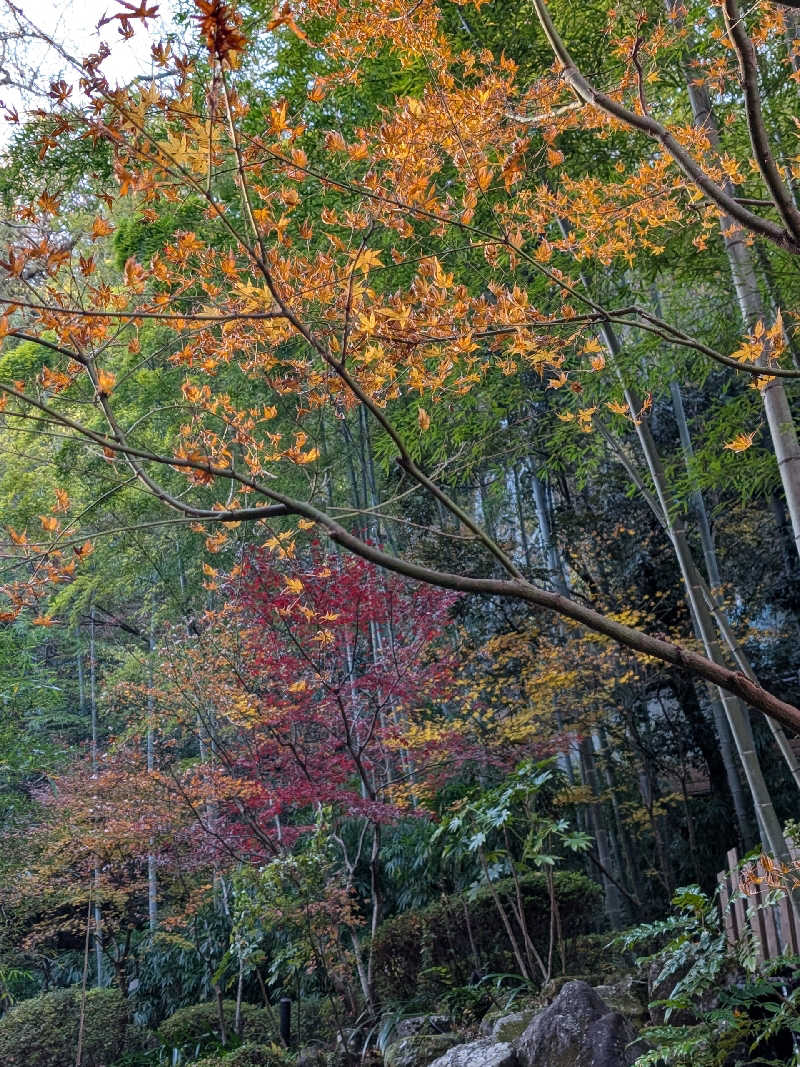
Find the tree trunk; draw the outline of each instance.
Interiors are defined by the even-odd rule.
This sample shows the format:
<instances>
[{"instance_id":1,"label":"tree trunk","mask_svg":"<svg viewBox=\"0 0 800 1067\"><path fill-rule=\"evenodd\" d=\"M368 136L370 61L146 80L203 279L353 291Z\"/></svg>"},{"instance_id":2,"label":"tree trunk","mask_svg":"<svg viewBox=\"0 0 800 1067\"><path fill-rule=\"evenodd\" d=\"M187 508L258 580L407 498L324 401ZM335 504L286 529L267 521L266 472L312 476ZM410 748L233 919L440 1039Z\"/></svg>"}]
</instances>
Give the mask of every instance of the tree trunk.
<instances>
[{"instance_id":1,"label":"tree trunk","mask_svg":"<svg viewBox=\"0 0 800 1067\"><path fill-rule=\"evenodd\" d=\"M91 724L91 763L92 775L96 778L98 771L98 728L96 690L96 652L95 629L95 609L92 603L90 610L90 702ZM99 900L99 886L100 874L98 866L95 862L94 871L95 901L94 907L96 975L97 985L101 987L104 983L104 970L102 940L102 915Z\"/></svg>"},{"instance_id":2,"label":"tree trunk","mask_svg":"<svg viewBox=\"0 0 800 1067\"><path fill-rule=\"evenodd\" d=\"M215 999L217 1010L218 1023L220 1032L220 1039L223 1047L227 1046L227 1030L224 1012L224 1007L223 992L219 985L215 983L214 986Z\"/></svg>"},{"instance_id":3,"label":"tree trunk","mask_svg":"<svg viewBox=\"0 0 800 1067\"><path fill-rule=\"evenodd\" d=\"M553 586L561 595L569 596L569 589L559 548L553 536L550 515L550 504L544 484L535 473L531 472L534 501L539 529L541 551ZM613 929L622 926L622 905L619 893L609 873L613 868L608 830L598 810L598 804L594 803L586 806L584 817L589 823L596 843L604 893L605 909ZM594 766L594 753L591 737L581 739L578 749L582 781L587 784L595 797L599 796ZM557 721L560 729L562 725L560 713L556 708Z\"/></svg>"},{"instance_id":4,"label":"tree trunk","mask_svg":"<svg viewBox=\"0 0 800 1067\"><path fill-rule=\"evenodd\" d=\"M682 523L676 518L661 461L646 417L639 414L642 406L639 399L623 380L617 361L621 348L616 333L610 323L600 323L599 332L624 391L625 397L656 493L661 520L674 548L695 628L709 659L721 665L725 663L715 636L710 612L697 587L699 575L688 545ZM786 856L786 847L755 749L749 715L741 700L718 686L719 696L748 782L762 837L775 856ZM569 237L569 228L563 219L558 219L564 237ZM736 775L731 774L728 781L735 797ZM589 289L588 279L581 275L584 286ZM721 744L725 734L721 731Z\"/></svg>"},{"instance_id":5,"label":"tree trunk","mask_svg":"<svg viewBox=\"0 0 800 1067\"><path fill-rule=\"evenodd\" d=\"M699 575L690 551L682 524L674 515L673 503L667 488L663 468L646 418L640 417L636 428L658 499L667 530L673 545L683 580L690 609L695 618L700 637L707 656L715 662L723 664L724 660L714 632L713 620L699 584ZM760 764L755 747L749 713L739 699L720 688L719 693L746 777L765 844L776 858L787 854L782 832ZM635 396L626 388L626 399L633 414L638 412L641 406Z\"/></svg>"},{"instance_id":6,"label":"tree trunk","mask_svg":"<svg viewBox=\"0 0 800 1067\"><path fill-rule=\"evenodd\" d=\"M715 601L722 583L704 500L701 492L696 489L692 491L691 499L700 535L703 555L712 601L710 606L721 635L740 669L749 677L758 681L744 651L732 631L723 611ZM694 454L679 385L673 381L670 385L673 410L677 424L687 472L691 472L691 460ZM780 724L768 719L770 729L795 783L800 790L800 765Z\"/></svg>"},{"instance_id":7,"label":"tree trunk","mask_svg":"<svg viewBox=\"0 0 800 1067\"><path fill-rule=\"evenodd\" d=\"M616 334L609 324L602 324L600 331L612 363L620 379L656 495L664 526L672 543L681 574L690 610L695 620L700 639L709 659L722 665L724 661L714 630L713 620L699 584L700 577L689 548L682 522L677 516L658 451L646 417L638 415L642 406L639 399L623 380L616 361L621 349ZM719 687L719 694L747 780L764 844L775 857L787 856L787 850L756 750L748 711L737 697Z\"/></svg>"},{"instance_id":8,"label":"tree trunk","mask_svg":"<svg viewBox=\"0 0 800 1067\"><path fill-rule=\"evenodd\" d=\"M531 478L542 552L554 589L562 595L568 596L569 592L560 553L557 545L553 539L550 518L550 510L545 487L543 483L534 472L531 472Z\"/></svg>"},{"instance_id":9,"label":"tree trunk","mask_svg":"<svg viewBox=\"0 0 800 1067\"><path fill-rule=\"evenodd\" d=\"M774 448L798 554L800 554L800 448L783 381L779 378L774 378L761 392L766 418ZM724 217L719 221L742 321L746 330L751 330L759 319L765 319L765 311L750 247L743 231L731 218ZM708 91L705 86L692 77L686 64L687 73L686 82L695 126L704 129L715 155L722 156L721 142ZM667 0L668 11L675 7L674 0Z\"/></svg>"},{"instance_id":10,"label":"tree trunk","mask_svg":"<svg viewBox=\"0 0 800 1067\"><path fill-rule=\"evenodd\" d=\"M369 1004L374 1014L378 1008L374 977L374 947L375 939L383 913L383 900L380 882L380 865L381 827L377 823L373 825L373 830L369 869L370 873L370 888L372 904L370 930L370 938L367 962L367 983L369 994Z\"/></svg>"},{"instance_id":11,"label":"tree trunk","mask_svg":"<svg viewBox=\"0 0 800 1067\"><path fill-rule=\"evenodd\" d=\"M529 972L509 918L490 877L487 864L484 855L480 853L481 864L488 887L497 911L510 942L521 975L526 981L531 981L532 976Z\"/></svg>"},{"instance_id":12,"label":"tree trunk","mask_svg":"<svg viewBox=\"0 0 800 1067\"><path fill-rule=\"evenodd\" d=\"M522 503L522 495L519 470L518 466L515 462L512 466L510 480L508 481L509 489L516 515L520 541L526 571L531 567L531 554L529 541L526 528L524 511Z\"/></svg>"},{"instance_id":13,"label":"tree trunk","mask_svg":"<svg viewBox=\"0 0 800 1067\"><path fill-rule=\"evenodd\" d=\"M155 702L153 690L153 659L155 648L155 641L151 626L151 632L149 641L150 655L150 661L148 667L148 690L147 705L148 721L146 739L146 756L148 773L154 772L154 730ZM157 907L158 895L156 861L155 855L150 851L147 858L148 872L148 914L149 928L151 932L155 931L158 923L157 914Z\"/></svg>"},{"instance_id":14,"label":"tree trunk","mask_svg":"<svg viewBox=\"0 0 800 1067\"><path fill-rule=\"evenodd\" d=\"M618 788L612 760L609 756L609 748L605 730L601 727L597 734L599 747L596 753L596 765L601 766L616 828L616 836L620 846L620 855L622 861L619 865L621 872L625 868L627 882L633 889L630 899L634 898L641 903L643 892L631 837L620 810L617 798Z\"/></svg>"},{"instance_id":15,"label":"tree trunk","mask_svg":"<svg viewBox=\"0 0 800 1067\"><path fill-rule=\"evenodd\" d=\"M595 767L594 748L591 735L582 739L579 747L583 780L597 800L587 806L592 835L595 840L605 898L605 909L612 929L620 929L624 924L624 911L621 899L615 880L619 873L612 859L610 833L606 826L599 798L599 792Z\"/></svg>"}]
</instances>

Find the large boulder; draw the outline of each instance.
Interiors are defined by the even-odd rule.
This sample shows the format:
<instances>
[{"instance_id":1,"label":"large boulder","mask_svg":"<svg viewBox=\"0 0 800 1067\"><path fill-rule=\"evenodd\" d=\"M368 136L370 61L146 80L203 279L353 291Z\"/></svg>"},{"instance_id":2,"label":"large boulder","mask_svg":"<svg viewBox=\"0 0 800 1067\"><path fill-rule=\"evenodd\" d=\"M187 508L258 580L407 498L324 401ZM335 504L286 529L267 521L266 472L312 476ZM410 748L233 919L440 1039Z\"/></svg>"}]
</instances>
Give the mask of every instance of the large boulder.
<instances>
[{"instance_id":1,"label":"large boulder","mask_svg":"<svg viewBox=\"0 0 800 1067\"><path fill-rule=\"evenodd\" d=\"M432 1063L429 1067L518 1067L518 1062L515 1050L512 1044L508 1042L498 1042L490 1038L480 1038L474 1041L456 1046L450 1049Z\"/></svg>"},{"instance_id":2,"label":"large boulder","mask_svg":"<svg viewBox=\"0 0 800 1067\"><path fill-rule=\"evenodd\" d=\"M536 1015L517 1043L516 1048L520 1067L630 1067L643 1050L632 1047L636 1036L632 1026L619 1012L613 1012L589 984L579 981L573 981L565 984L549 1006Z\"/></svg>"},{"instance_id":3,"label":"large boulder","mask_svg":"<svg viewBox=\"0 0 800 1067\"><path fill-rule=\"evenodd\" d=\"M443 1034L422 1035L418 1034L397 1040L388 1045L384 1053L384 1067L427 1067L449 1049L461 1042L461 1035L451 1032Z\"/></svg>"},{"instance_id":4,"label":"large boulder","mask_svg":"<svg viewBox=\"0 0 800 1067\"><path fill-rule=\"evenodd\" d=\"M568 975L564 974L555 976L542 986L539 993L541 1000L547 1005L557 997L564 985L576 981L584 982L593 987L601 985L605 979L600 973L576 972Z\"/></svg>"}]
</instances>

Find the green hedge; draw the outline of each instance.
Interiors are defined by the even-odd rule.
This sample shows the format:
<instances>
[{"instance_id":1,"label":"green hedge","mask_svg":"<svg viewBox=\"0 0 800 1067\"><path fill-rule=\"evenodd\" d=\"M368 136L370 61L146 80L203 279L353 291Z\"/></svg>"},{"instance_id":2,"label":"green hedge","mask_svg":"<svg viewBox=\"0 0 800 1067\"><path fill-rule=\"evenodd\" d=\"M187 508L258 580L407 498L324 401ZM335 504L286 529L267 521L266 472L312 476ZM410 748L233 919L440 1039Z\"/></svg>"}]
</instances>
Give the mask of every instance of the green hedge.
<instances>
[{"instance_id":1,"label":"green hedge","mask_svg":"<svg viewBox=\"0 0 800 1067\"><path fill-rule=\"evenodd\" d=\"M273 1044L264 1045L251 1043L247 1043L229 1052L221 1052L196 1062L195 1067L288 1067L293 1063L293 1059L289 1053L281 1047Z\"/></svg>"},{"instance_id":2,"label":"green hedge","mask_svg":"<svg viewBox=\"0 0 800 1067\"><path fill-rule=\"evenodd\" d=\"M170 1048L183 1048L192 1044L201 1044L209 1040L221 1040L217 1003L210 1001L181 1008L160 1024L157 1035L162 1044ZM268 1010L248 1003L241 1003L242 1035L245 1041L263 1045L268 1045L276 1041L278 1036L276 1023ZM223 1000L223 1007L227 1036L233 1035L236 1009L235 1000Z\"/></svg>"},{"instance_id":3,"label":"green hedge","mask_svg":"<svg viewBox=\"0 0 800 1067\"><path fill-rule=\"evenodd\" d=\"M0 1063L5 1067L66 1067L75 1062L81 1009L81 989L73 988L43 994L21 1002L11 1008L0 1020ZM112 989L91 989L86 994L83 1040L82 1067L104 1067L122 1056L143 1046L145 1036L143 1031L131 1023L128 1003L119 991Z\"/></svg>"},{"instance_id":4,"label":"green hedge","mask_svg":"<svg viewBox=\"0 0 800 1067\"><path fill-rule=\"evenodd\" d=\"M481 888L472 899L466 896L451 896L423 909L406 912L382 923L374 939L374 965L379 995L385 1003L408 1001L418 995L426 974L444 969L456 985L466 985L476 965L464 911L466 905L474 945L482 973L513 972L517 969L508 939L488 888ZM586 877L574 872L556 872L555 881L564 938L567 942L568 964L578 962L570 957L570 943L579 935L596 930L603 916L601 887ZM522 880L526 916L533 941L540 951L546 947L549 934L549 906L545 875L533 873ZM506 902L513 887L511 880L495 883L499 894Z\"/></svg>"}]
</instances>

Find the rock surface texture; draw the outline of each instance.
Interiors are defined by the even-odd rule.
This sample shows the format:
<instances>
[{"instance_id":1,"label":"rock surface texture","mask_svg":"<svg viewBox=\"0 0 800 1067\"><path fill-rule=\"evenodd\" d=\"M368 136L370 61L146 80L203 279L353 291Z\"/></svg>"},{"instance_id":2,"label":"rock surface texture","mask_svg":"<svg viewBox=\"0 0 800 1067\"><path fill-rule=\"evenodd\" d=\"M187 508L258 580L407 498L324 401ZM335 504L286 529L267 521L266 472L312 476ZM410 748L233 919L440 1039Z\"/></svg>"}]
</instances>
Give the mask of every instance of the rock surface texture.
<instances>
[{"instance_id":1,"label":"rock surface texture","mask_svg":"<svg viewBox=\"0 0 800 1067\"><path fill-rule=\"evenodd\" d=\"M573 981L565 984L553 1002L535 1017L516 1044L519 1067L630 1067L643 1050L641 1046L636 1047L634 1029L621 1013L611 1010L590 985L580 981Z\"/></svg>"},{"instance_id":2,"label":"rock surface texture","mask_svg":"<svg viewBox=\"0 0 800 1067\"><path fill-rule=\"evenodd\" d=\"M649 1016L647 1002L647 984L634 978L634 975L626 975L611 983L594 986L595 991L606 1004L609 1010L619 1012L631 1021L636 1026L641 1025L649 1021Z\"/></svg>"},{"instance_id":3,"label":"rock surface texture","mask_svg":"<svg viewBox=\"0 0 800 1067\"><path fill-rule=\"evenodd\" d=\"M384 1053L384 1061L385 1067L427 1067L449 1049L461 1042L461 1035L454 1033L431 1035L416 1035L402 1038L389 1044Z\"/></svg>"},{"instance_id":4,"label":"rock surface texture","mask_svg":"<svg viewBox=\"0 0 800 1067\"><path fill-rule=\"evenodd\" d=\"M442 1034L451 1032L451 1019L445 1014L433 1014L410 1016L398 1021L394 1031L396 1040L421 1034Z\"/></svg>"},{"instance_id":5,"label":"rock surface texture","mask_svg":"<svg viewBox=\"0 0 800 1067\"><path fill-rule=\"evenodd\" d=\"M497 1042L512 1042L519 1038L529 1025L540 1009L527 1008L517 1011L504 1014L494 1014L487 1018L481 1023L480 1032L482 1036L493 1038Z\"/></svg>"},{"instance_id":6,"label":"rock surface texture","mask_svg":"<svg viewBox=\"0 0 800 1067\"><path fill-rule=\"evenodd\" d=\"M433 1062L429 1067L518 1067L518 1061L513 1045L507 1042L498 1042L491 1038L480 1038L480 1039L453 1047Z\"/></svg>"}]
</instances>

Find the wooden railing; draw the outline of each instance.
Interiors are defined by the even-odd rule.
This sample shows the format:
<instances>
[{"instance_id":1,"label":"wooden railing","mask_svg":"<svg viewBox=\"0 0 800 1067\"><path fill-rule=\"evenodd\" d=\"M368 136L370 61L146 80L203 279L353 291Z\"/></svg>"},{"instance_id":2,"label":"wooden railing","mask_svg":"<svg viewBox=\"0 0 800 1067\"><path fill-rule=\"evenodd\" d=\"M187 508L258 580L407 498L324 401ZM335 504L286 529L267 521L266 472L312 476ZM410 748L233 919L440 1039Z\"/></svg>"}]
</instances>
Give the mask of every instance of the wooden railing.
<instances>
[{"instance_id":1,"label":"wooden railing","mask_svg":"<svg viewBox=\"0 0 800 1067\"><path fill-rule=\"evenodd\" d=\"M800 931L798 922L788 897L784 892L774 903L767 903L769 890L766 871L761 861L754 861L756 880L746 879L746 893L741 892L741 875L736 849L727 852L728 869L718 873L719 897L722 918L729 943L735 945L749 933L753 935L759 964L784 954L800 955ZM795 845L790 848L793 861L800 862L800 851Z\"/></svg>"}]
</instances>

